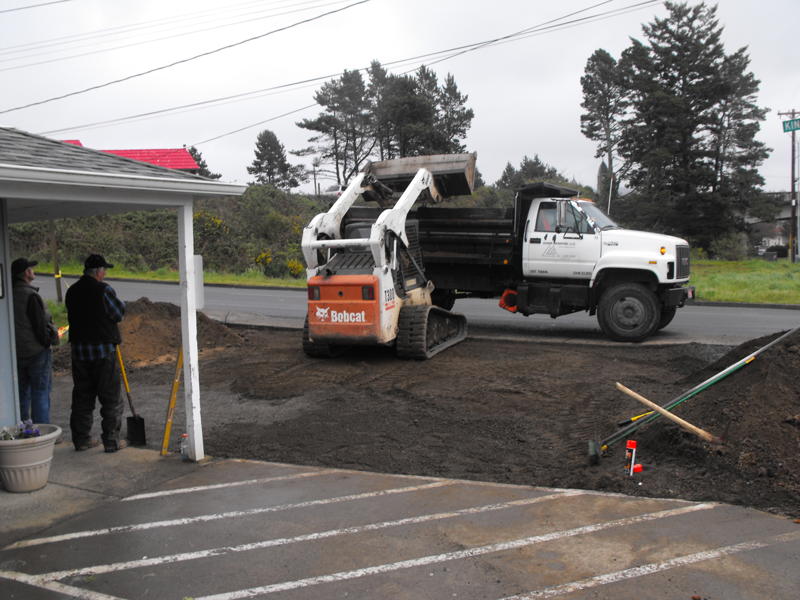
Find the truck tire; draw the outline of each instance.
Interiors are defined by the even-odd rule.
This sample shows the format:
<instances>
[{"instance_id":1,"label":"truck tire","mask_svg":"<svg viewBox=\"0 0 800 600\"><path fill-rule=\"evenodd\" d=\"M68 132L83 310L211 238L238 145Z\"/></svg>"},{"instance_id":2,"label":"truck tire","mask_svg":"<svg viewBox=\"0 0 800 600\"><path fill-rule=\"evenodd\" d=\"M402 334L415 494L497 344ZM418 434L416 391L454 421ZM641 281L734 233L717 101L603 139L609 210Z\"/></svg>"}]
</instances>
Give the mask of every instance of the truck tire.
<instances>
[{"instance_id":1,"label":"truck tire","mask_svg":"<svg viewBox=\"0 0 800 600\"><path fill-rule=\"evenodd\" d=\"M651 335L657 330L661 313L659 304L655 294L643 285L636 283L620 283L609 288L604 292L600 299L597 312L599 325L604 333L610 338L617 341L634 342L642 341Z\"/></svg>"},{"instance_id":2,"label":"truck tire","mask_svg":"<svg viewBox=\"0 0 800 600\"><path fill-rule=\"evenodd\" d=\"M434 289L431 295L431 300L433 304L448 311L452 309L456 299L455 294L452 290L444 289Z\"/></svg>"},{"instance_id":3,"label":"truck tire","mask_svg":"<svg viewBox=\"0 0 800 600\"><path fill-rule=\"evenodd\" d=\"M657 330L660 330L666 327L673 319L677 311L677 307L674 306L666 308L662 308L661 314L658 325Z\"/></svg>"}]
</instances>

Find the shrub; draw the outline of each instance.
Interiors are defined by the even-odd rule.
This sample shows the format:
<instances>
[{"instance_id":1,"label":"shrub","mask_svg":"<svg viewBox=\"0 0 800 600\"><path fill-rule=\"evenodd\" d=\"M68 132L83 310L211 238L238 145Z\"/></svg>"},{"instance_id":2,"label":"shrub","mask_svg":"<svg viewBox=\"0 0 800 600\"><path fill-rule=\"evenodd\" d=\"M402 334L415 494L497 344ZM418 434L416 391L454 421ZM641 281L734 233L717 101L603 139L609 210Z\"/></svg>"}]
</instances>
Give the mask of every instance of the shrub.
<instances>
[{"instance_id":1,"label":"shrub","mask_svg":"<svg viewBox=\"0 0 800 600\"><path fill-rule=\"evenodd\" d=\"M300 278L305 271L303 263L295 259L290 259L287 261L287 265L290 275L295 278Z\"/></svg>"},{"instance_id":2,"label":"shrub","mask_svg":"<svg viewBox=\"0 0 800 600\"><path fill-rule=\"evenodd\" d=\"M742 232L733 232L724 235L712 241L709 246L709 251L714 258L721 260L739 261L747 258L749 243L747 235Z\"/></svg>"}]
</instances>

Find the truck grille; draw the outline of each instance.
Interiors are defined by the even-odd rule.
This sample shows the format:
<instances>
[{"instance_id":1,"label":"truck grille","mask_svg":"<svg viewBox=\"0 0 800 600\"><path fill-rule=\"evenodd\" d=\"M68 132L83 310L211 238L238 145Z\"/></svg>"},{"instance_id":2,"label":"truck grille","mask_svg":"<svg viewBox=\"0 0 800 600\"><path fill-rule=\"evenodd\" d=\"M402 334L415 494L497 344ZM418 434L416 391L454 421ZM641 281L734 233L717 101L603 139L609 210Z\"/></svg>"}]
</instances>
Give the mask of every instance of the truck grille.
<instances>
[{"instance_id":1,"label":"truck grille","mask_svg":"<svg viewBox=\"0 0 800 600\"><path fill-rule=\"evenodd\" d=\"M676 278L681 279L689 277L690 273L690 251L689 246L677 246L676 250L677 260L677 267Z\"/></svg>"}]
</instances>

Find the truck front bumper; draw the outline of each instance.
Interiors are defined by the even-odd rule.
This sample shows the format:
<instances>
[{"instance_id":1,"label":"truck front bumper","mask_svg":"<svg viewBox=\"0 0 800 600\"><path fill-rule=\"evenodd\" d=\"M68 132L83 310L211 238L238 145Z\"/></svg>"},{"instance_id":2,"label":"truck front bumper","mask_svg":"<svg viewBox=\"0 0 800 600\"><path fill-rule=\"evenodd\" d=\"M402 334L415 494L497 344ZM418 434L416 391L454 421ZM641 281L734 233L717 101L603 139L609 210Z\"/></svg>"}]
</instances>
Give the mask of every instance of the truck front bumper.
<instances>
[{"instance_id":1,"label":"truck front bumper","mask_svg":"<svg viewBox=\"0 0 800 600\"><path fill-rule=\"evenodd\" d=\"M666 307L680 307L684 305L687 300L695 299L695 290L694 286L686 286L684 287L677 287L665 289L661 295L662 304Z\"/></svg>"}]
</instances>

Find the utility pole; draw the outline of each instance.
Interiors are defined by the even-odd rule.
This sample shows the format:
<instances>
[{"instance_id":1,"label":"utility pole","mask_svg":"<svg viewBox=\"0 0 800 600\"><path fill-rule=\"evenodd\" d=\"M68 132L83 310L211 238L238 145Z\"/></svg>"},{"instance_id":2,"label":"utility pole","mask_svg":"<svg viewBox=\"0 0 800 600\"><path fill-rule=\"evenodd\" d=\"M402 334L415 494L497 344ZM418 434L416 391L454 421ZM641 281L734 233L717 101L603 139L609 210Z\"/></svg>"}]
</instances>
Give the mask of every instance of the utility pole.
<instances>
[{"instance_id":1,"label":"utility pole","mask_svg":"<svg viewBox=\"0 0 800 600\"><path fill-rule=\"evenodd\" d=\"M796 184L796 143L795 139L796 131L800 126L800 119L797 119L797 111L793 108L791 111L778 113L779 116L788 116L791 120L783 122L784 132L791 132L791 180L790 193L791 215L790 231L789 252L791 262L795 264L797 255L797 207Z\"/></svg>"}]
</instances>

